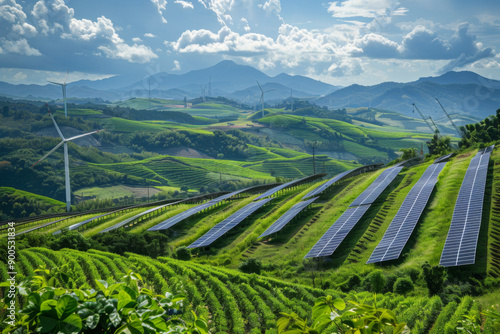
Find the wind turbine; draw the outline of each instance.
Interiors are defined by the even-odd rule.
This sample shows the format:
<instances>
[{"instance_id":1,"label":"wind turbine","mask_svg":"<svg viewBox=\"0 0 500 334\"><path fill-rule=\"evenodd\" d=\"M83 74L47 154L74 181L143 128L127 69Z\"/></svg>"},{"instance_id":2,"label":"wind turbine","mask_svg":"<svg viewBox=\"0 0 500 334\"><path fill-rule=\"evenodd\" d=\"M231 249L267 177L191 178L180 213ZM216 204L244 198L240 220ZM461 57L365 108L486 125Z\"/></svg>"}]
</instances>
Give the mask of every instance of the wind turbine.
<instances>
[{"instance_id":1,"label":"wind turbine","mask_svg":"<svg viewBox=\"0 0 500 334\"><path fill-rule=\"evenodd\" d=\"M259 82L257 81L258 86L261 91L261 95L259 103L260 104L262 105L262 118L264 118L264 110L265 106L264 103L264 93L267 92L273 91L276 89L273 89L265 91L262 88Z\"/></svg>"},{"instance_id":2,"label":"wind turbine","mask_svg":"<svg viewBox=\"0 0 500 334\"><path fill-rule=\"evenodd\" d=\"M99 130L79 135L69 138L65 138L62 133L55 120L49 108L47 103L47 108L57 131L62 140L59 144L58 144L50 151L32 166L33 167L46 158L59 148L62 145L64 145L64 151L65 173L65 178L66 198L67 210L69 213L71 206L71 200L70 193L71 195L70 186L69 162L68 149L68 142L73 140L93 134L98 132L102 130Z\"/></svg>"},{"instance_id":3,"label":"wind turbine","mask_svg":"<svg viewBox=\"0 0 500 334\"><path fill-rule=\"evenodd\" d=\"M49 82L56 85L60 85L62 88L63 97L65 113L65 117L67 117L67 113L66 96L66 82L69 72L70 71L68 71L63 83L54 82L52 81L47 81Z\"/></svg>"}]
</instances>

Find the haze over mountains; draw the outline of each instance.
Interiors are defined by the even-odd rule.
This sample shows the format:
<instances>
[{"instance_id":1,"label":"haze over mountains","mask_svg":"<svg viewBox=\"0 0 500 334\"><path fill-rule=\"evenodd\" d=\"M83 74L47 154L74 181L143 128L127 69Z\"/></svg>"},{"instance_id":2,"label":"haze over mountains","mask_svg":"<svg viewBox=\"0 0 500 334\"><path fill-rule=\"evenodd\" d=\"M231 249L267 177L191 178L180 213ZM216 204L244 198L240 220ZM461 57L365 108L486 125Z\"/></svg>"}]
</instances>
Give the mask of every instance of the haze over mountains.
<instances>
[{"instance_id":1,"label":"haze over mountains","mask_svg":"<svg viewBox=\"0 0 500 334\"><path fill-rule=\"evenodd\" d=\"M437 77L427 77L407 83L386 82L371 86L352 85L342 88L302 76L294 76L283 73L272 77L250 66L240 65L227 60L207 68L193 71L183 74L173 74L162 72L141 78L127 77L114 77L97 81L82 80L68 84L68 98L77 98L81 99L98 98L109 101L124 100L134 97L154 97L181 100L199 97L203 94L207 96L222 96L251 105L257 104L261 94L257 80L265 92L265 101L271 105L288 98L293 94L293 98L306 98L319 105L334 109L347 108L370 107L396 111L406 115L412 115L412 103L416 104L425 115L433 115L439 107L434 98L439 99L449 113L461 113L483 118L493 113L500 103L500 81L485 78L475 73L466 71L458 72L449 72ZM0 95L18 98L36 98L61 99L61 87L51 84L43 85L16 85L0 82Z\"/></svg>"}]
</instances>

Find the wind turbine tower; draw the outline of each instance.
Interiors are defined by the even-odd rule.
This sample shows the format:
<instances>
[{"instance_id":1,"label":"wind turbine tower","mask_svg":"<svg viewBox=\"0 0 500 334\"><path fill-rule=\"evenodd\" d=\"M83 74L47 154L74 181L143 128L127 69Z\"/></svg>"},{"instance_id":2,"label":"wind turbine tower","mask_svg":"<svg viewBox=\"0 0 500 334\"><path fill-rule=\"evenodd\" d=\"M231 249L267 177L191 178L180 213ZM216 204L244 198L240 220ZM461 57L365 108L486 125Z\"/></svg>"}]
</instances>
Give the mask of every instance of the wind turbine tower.
<instances>
[{"instance_id":1,"label":"wind turbine tower","mask_svg":"<svg viewBox=\"0 0 500 334\"><path fill-rule=\"evenodd\" d=\"M260 99L259 104L261 104L262 108L262 118L264 118L264 111L265 107L264 100L264 93L267 92L273 91L276 89L273 89L265 91L262 88L259 82L257 81L258 86L261 91L261 95Z\"/></svg>"},{"instance_id":2,"label":"wind turbine tower","mask_svg":"<svg viewBox=\"0 0 500 334\"><path fill-rule=\"evenodd\" d=\"M67 212L70 212L71 204L70 176L69 171L69 163L68 146L68 142L80 138L99 132L100 130L95 131L79 135L69 138L65 138L62 133L55 120L47 104L47 108L50 116L60 137L61 137L62 141L58 144L50 151L33 165L33 167L48 157L62 145L64 145L64 152L65 174L65 182L66 198Z\"/></svg>"},{"instance_id":3,"label":"wind turbine tower","mask_svg":"<svg viewBox=\"0 0 500 334\"><path fill-rule=\"evenodd\" d=\"M293 112L293 89L291 89L291 112Z\"/></svg>"},{"instance_id":4,"label":"wind turbine tower","mask_svg":"<svg viewBox=\"0 0 500 334\"><path fill-rule=\"evenodd\" d=\"M63 99L64 103L65 117L67 117L67 112L66 95L66 87L67 83L66 82L69 72L70 71L68 71L65 78L63 83L54 82L52 81L47 81L49 82L56 85L60 85L62 88Z\"/></svg>"}]
</instances>

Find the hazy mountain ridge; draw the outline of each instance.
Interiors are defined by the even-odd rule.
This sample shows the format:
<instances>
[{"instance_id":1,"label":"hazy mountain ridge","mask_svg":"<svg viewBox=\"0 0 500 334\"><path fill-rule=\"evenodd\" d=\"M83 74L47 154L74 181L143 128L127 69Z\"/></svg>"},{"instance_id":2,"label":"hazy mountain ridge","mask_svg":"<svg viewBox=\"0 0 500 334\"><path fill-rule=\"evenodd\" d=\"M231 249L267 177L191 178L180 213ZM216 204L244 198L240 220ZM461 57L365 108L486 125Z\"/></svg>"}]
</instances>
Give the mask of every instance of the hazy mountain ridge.
<instances>
[{"instance_id":1,"label":"hazy mountain ridge","mask_svg":"<svg viewBox=\"0 0 500 334\"><path fill-rule=\"evenodd\" d=\"M314 103L332 108L348 108L371 107L396 111L406 115L412 115L413 103L415 103L425 116L433 116L436 112L443 113L434 98L438 98L449 113L467 114L482 118L492 114L500 105L500 81L485 78L473 72L464 71L462 72L449 72L440 76L423 78L413 82L404 83L386 82L372 86L352 85L338 90L326 96L316 99Z\"/></svg>"}]
</instances>

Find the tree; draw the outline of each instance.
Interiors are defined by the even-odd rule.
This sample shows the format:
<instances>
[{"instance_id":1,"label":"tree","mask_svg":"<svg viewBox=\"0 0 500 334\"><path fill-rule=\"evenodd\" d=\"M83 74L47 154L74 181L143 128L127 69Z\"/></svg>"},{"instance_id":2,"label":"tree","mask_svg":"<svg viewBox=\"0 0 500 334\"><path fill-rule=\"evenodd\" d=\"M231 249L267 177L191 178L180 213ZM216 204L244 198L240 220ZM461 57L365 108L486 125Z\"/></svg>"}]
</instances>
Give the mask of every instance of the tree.
<instances>
[{"instance_id":1,"label":"tree","mask_svg":"<svg viewBox=\"0 0 500 334\"><path fill-rule=\"evenodd\" d=\"M185 247L181 247L176 250L176 258L180 260L187 261L189 261L191 258L191 250Z\"/></svg>"},{"instance_id":2,"label":"tree","mask_svg":"<svg viewBox=\"0 0 500 334\"><path fill-rule=\"evenodd\" d=\"M446 136L447 137L440 137L439 138L437 134L435 134L430 142L427 142L428 147L430 155L443 155L451 151L452 150L450 137Z\"/></svg>"},{"instance_id":3,"label":"tree","mask_svg":"<svg viewBox=\"0 0 500 334\"><path fill-rule=\"evenodd\" d=\"M407 277L401 277L396 280L396 281L394 285L394 293L405 295L410 292L414 291L414 285L411 279Z\"/></svg>"},{"instance_id":4,"label":"tree","mask_svg":"<svg viewBox=\"0 0 500 334\"><path fill-rule=\"evenodd\" d=\"M432 266L427 262L422 266L424 279L426 283L429 290L429 295L432 296L438 294L443 289L447 274L446 275L445 267L439 266Z\"/></svg>"},{"instance_id":5,"label":"tree","mask_svg":"<svg viewBox=\"0 0 500 334\"><path fill-rule=\"evenodd\" d=\"M409 148L405 149L406 148L402 148L398 151L400 151L403 153L401 157L402 160L408 160L417 156L417 149L413 148Z\"/></svg>"},{"instance_id":6,"label":"tree","mask_svg":"<svg viewBox=\"0 0 500 334\"><path fill-rule=\"evenodd\" d=\"M238 268L243 272L246 273L251 273L260 274L261 272L262 264L260 260L254 258L250 258L240 264Z\"/></svg>"},{"instance_id":7,"label":"tree","mask_svg":"<svg viewBox=\"0 0 500 334\"><path fill-rule=\"evenodd\" d=\"M382 293L385 288L387 281L384 275L381 270L376 270L372 272L367 276L367 280L369 280L371 291L377 293Z\"/></svg>"}]
</instances>

